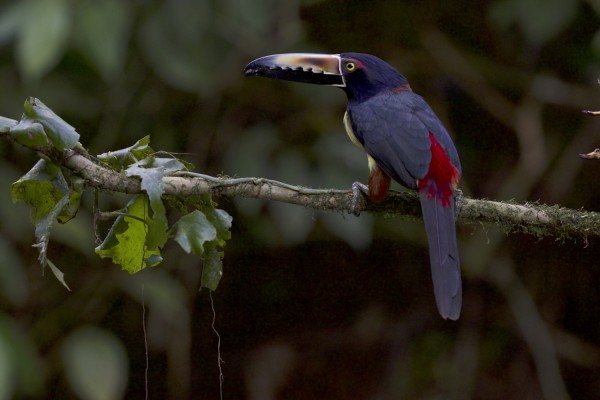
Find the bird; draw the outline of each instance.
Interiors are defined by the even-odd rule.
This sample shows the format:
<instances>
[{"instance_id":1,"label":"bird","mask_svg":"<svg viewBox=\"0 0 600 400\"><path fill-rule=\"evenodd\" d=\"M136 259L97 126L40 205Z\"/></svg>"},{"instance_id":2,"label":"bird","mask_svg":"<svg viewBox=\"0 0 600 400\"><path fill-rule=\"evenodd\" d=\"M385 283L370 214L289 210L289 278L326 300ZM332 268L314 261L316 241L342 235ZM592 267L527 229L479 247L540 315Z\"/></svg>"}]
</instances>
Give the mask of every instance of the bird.
<instances>
[{"instance_id":1,"label":"bird","mask_svg":"<svg viewBox=\"0 0 600 400\"><path fill-rule=\"evenodd\" d=\"M456 236L456 217L461 198L458 186L462 173L461 165L457 150L446 128L426 101L413 91L406 77L388 63L377 57L369 54L349 52L337 54L297 53L274 54L255 59L244 67L244 75L338 87L347 94L347 105L343 120L344 127L351 142L366 153L370 173L367 186L357 181L352 185L353 193L352 212L361 191L365 193L372 202L382 201L388 193L391 179L410 189L418 190L425 229L428 242L433 285L437 308L443 319L458 320L462 305L462 286L459 255Z\"/></svg>"}]
</instances>

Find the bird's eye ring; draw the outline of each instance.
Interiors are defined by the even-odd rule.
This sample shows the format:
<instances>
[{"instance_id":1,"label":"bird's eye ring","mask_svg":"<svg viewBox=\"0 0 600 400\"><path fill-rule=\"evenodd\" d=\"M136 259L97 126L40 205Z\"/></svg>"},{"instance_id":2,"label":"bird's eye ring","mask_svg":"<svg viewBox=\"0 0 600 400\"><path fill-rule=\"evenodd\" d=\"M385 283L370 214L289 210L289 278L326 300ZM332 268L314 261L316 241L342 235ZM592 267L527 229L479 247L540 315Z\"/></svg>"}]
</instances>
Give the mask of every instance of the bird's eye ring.
<instances>
[{"instance_id":1,"label":"bird's eye ring","mask_svg":"<svg viewBox=\"0 0 600 400\"><path fill-rule=\"evenodd\" d=\"M354 71L356 67L354 63L352 62L347 62L345 65L346 70L350 71Z\"/></svg>"}]
</instances>

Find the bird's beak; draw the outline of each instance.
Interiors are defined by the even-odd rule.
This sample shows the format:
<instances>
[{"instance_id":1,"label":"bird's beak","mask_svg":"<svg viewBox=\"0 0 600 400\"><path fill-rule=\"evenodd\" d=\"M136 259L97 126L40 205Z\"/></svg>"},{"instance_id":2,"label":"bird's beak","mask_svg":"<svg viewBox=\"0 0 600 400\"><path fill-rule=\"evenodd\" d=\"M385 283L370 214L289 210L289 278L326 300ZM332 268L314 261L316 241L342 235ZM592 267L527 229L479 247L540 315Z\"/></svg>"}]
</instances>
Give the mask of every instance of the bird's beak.
<instances>
[{"instance_id":1,"label":"bird's beak","mask_svg":"<svg viewBox=\"0 0 600 400\"><path fill-rule=\"evenodd\" d=\"M244 69L244 75L249 76L258 76L300 82L345 87L345 81L341 67L341 59L340 55L330 55L310 53L289 53L265 56L257 59L249 63Z\"/></svg>"}]
</instances>

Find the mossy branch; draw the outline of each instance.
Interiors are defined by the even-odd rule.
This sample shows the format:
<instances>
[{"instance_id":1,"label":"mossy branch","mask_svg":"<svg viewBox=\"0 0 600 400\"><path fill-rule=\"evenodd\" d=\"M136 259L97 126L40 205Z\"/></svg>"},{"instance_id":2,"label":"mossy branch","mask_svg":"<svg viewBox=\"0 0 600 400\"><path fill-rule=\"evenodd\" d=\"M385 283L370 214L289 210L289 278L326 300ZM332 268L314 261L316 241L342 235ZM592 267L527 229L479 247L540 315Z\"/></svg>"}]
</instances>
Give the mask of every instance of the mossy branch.
<instances>
[{"instance_id":1,"label":"mossy branch","mask_svg":"<svg viewBox=\"0 0 600 400\"><path fill-rule=\"evenodd\" d=\"M540 237L553 236L558 239L573 238L585 239L590 236L600 236L600 213L532 203L518 204L511 202L505 202L468 198L464 198L458 216L459 222L478 222L496 225L507 232L522 232ZM180 197L186 197L209 192L213 195L231 197L242 197L278 201L320 210L350 212L352 196L351 190L323 189L310 189L263 178L243 178L215 177L192 173L179 173L174 176L164 176L165 194ZM82 149L78 150L67 150L60 154L54 151L46 155L82 177L88 187L133 194L141 192L140 183L138 179L125 176L96 161ZM376 204L363 199L358 203L357 211L375 213L412 218L420 218L421 214L418 196L413 192L400 192L392 191L384 201Z\"/></svg>"}]
</instances>

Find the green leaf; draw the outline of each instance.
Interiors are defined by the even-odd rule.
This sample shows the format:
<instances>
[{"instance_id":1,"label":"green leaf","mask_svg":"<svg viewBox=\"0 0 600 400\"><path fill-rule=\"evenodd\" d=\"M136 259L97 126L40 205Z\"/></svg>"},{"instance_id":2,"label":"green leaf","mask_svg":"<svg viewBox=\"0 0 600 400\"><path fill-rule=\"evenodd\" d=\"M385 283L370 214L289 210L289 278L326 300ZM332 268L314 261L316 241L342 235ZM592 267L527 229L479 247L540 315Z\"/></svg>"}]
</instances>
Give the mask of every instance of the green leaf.
<instances>
[{"instance_id":1,"label":"green leaf","mask_svg":"<svg viewBox=\"0 0 600 400\"><path fill-rule=\"evenodd\" d=\"M126 212L127 216L119 216L115 221L105 240L95 250L98 255L104 258L111 258L113 263L121 265L122 269L126 270L131 274L138 272L146 267L156 265L161 261L159 248L147 246L149 210L148 198L143 195L138 195L131 199L126 208Z\"/></svg>"},{"instance_id":2,"label":"green leaf","mask_svg":"<svg viewBox=\"0 0 600 400\"><path fill-rule=\"evenodd\" d=\"M70 2L63 0L30 0L27 5L26 17L22 18L16 50L17 63L25 79L36 80L40 78L58 63L64 53L68 40L71 27Z\"/></svg>"},{"instance_id":3,"label":"green leaf","mask_svg":"<svg viewBox=\"0 0 600 400\"><path fill-rule=\"evenodd\" d=\"M76 15L76 29L75 38L79 48L105 80L112 80L121 72L125 59L125 55L129 39L131 19L125 2L114 0L105 0L101 1L80 1L74 3Z\"/></svg>"},{"instance_id":4,"label":"green leaf","mask_svg":"<svg viewBox=\"0 0 600 400\"><path fill-rule=\"evenodd\" d=\"M65 338L61 351L62 359L67 379L76 396L81 399L118 399L123 398L128 380L128 359L124 345L115 335L107 331L92 326L79 328Z\"/></svg>"},{"instance_id":5,"label":"green leaf","mask_svg":"<svg viewBox=\"0 0 600 400\"><path fill-rule=\"evenodd\" d=\"M154 266L157 265L163 261L163 257L158 254L153 254L143 260L145 263L150 266Z\"/></svg>"},{"instance_id":6,"label":"green leaf","mask_svg":"<svg viewBox=\"0 0 600 400\"><path fill-rule=\"evenodd\" d=\"M201 282L201 286L214 291L216 290L222 276L222 259L224 255L223 252L218 251L216 244L214 242L210 242L205 245L205 253L202 273Z\"/></svg>"},{"instance_id":7,"label":"green leaf","mask_svg":"<svg viewBox=\"0 0 600 400\"><path fill-rule=\"evenodd\" d=\"M43 125L28 118L23 118L19 123L10 129L11 136L18 142L29 147L39 147L48 146L50 142L44 131Z\"/></svg>"},{"instance_id":8,"label":"green leaf","mask_svg":"<svg viewBox=\"0 0 600 400\"><path fill-rule=\"evenodd\" d=\"M204 247L205 251L203 269L201 281L201 286L206 287L214 291L217 287L222 275L222 261L224 254L219 248L223 248L227 242L231 237L230 229L232 224L232 217L226 211L215 208L215 204L212 200L210 194L206 193L201 196L202 202L201 210L203 211L207 219L215 228L217 232L216 239L208 243Z\"/></svg>"},{"instance_id":9,"label":"green leaf","mask_svg":"<svg viewBox=\"0 0 600 400\"><path fill-rule=\"evenodd\" d=\"M175 172L179 171L186 170L185 164L179 160L175 158L153 157L148 157L151 161L151 167L156 168L161 168L164 172L165 175Z\"/></svg>"},{"instance_id":10,"label":"green leaf","mask_svg":"<svg viewBox=\"0 0 600 400\"><path fill-rule=\"evenodd\" d=\"M211 196L205 193L203 203L202 210L206 216L207 220L215 227L217 232L216 243L220 246L224 246L227 240L231 239L231 234L230 230L232 223L232 217L224 210L214 208L212 201L207 202L206 198Z\"/></svg>"},{"instance_id":11,"label":"green leaf","mask_svg":"<svg viewBox=\"0 0 600 400\"><path fill-rule=\"evenodd\" d=\"M203 212L196 210L182 217L173 227L175 234L174 240L188 253L192 252L197 256L202 256L204 253L204 246L205 242L215 240L217 237L217 230L211 222L210 223Z\"/></svg>"},{"instance_id":12,"label":"green leaf","mask_svg":"<svg viewBox=\"0 0 600 400\"><path fill-rule=\"evenodd\" d=\"M149 146L150 142L150 136L148 135L134 143L133 145L126 148L101 154L97 157L104 162L116 169L119 170L147 157L155 151Z\"/></svg>"},{"instance_id":13,"label":"green leaf","mask_svg":"<svg viewBox=\"0 0 600 400\"><path fill-rule=\"evenodd\" d=\"M52 143L58 150L62 151L68 148L72 148L79 143L79 135L74 128L57 115L38 99L29 96L24 105L25 111L25 117L41 123L46 134Z\"/></svg>"},{"instance_id":14,"label":"green leaf","mask_svg":"<svg viewBox=\"0 0 600 400\"><path fill-rule=\"evenodd\" d=\"M52 271L59 281L68 289L61 271L46 257L47 249L50 238L50 232L55 219L66 223L78 210L80 193L77 189L71 190L59 167L44 160L39 160L30 171L11 186L11 193L13 202L23 202L28 204L32 207L31 217L35 227L35 234L38 242L34 246L39 250L39 261L43 268L47 265L51 266Z\"/></svg>"},{"instance_id":15,"label":"green leaf","mask_svg":"<svg viewBox=\"0 0 600 400\"><path fill-rule=\"evenodd\" d=\"M152 216L148 221L148 234L146 240L147 246L151 249L162 247L166 242L168 238L168 222L166 216L166 211L161 197L164 191L164 185L162 178L166 175L173 172L184 169L183 164L176 159L168 158L157 158L150 156L142 160L131 165L126 171L127 176L137 176L141 178L141 187L148 195L152 212Z\"/></svg>"},{"instance_id":16,"label":"green leaf","mask_svg":"<svg viewBox=\"0 0 600 400\"><path fill-rule=\"evenodd\" d=\"M233 218L223 210L215 209L209 193L201 197L202 203L200 209L183 216L172 228L175 233L175 241L188 253L192 252L203 259L203 268L201 282L201 287L205 287L215 291L222 276L222 264L223 252L219 251L231 236L230 229Z\"/></svg>"},{"instance_id":17,"label":"green leaf","mask_svg":"<svg viewBox=\"0 0 600 400\"><path fill-rule=\"evenodd\" d=\"M152 217L147 220L148 226L148 230L146 238L146 242L149 248L155 248L162 247L166 242L168 238L167 234L168 226L168 222L166 216L166 211L161 198L164 188L162 178L165 172L159 168L144 168L139 166L139 162L128 168L126 172L128 176L138 176L142 178L141 189L147 192L152 210Z\"/></svg>"},{"instance_id":18,"label":"green leaf","mask_svg":"<svg viewBox=\"0 0 600 400\"><path fill-rule=\"evenodd\" d=\"M9 132L16 124L17 126L18 121L9 118L3 117L0 116L0 133L4 133Z\"/></svg>"},{"instance_id":19,"label":"green leaf","mask_svg":"<svg viewBox=\"0 0 600 400\"><path fill-rule=\"evenodd\" d=\"M11 186L11 193L13 202L23 202L29 204L32 208L31 216L33 221L36 225L43 219L48 216L61 200L66 196L69 191L68 186L61 172L59 167L44 160L39 160L30 171Z\"/></svg>"},{"instance_id":20,"label":"green leaf","mask_svg":"<svg viewBox=\"0 0 600 400\"><path fill-rule=\"evenodd\" d=\"M60 213L57 218L59 223L64 224L75 217L79 209L81 200L81 195L84 189L84 181L81 177L72 176L70 179L71 190L69 191L67 204L63 207Z\"/></svg>"}]
</instances>

